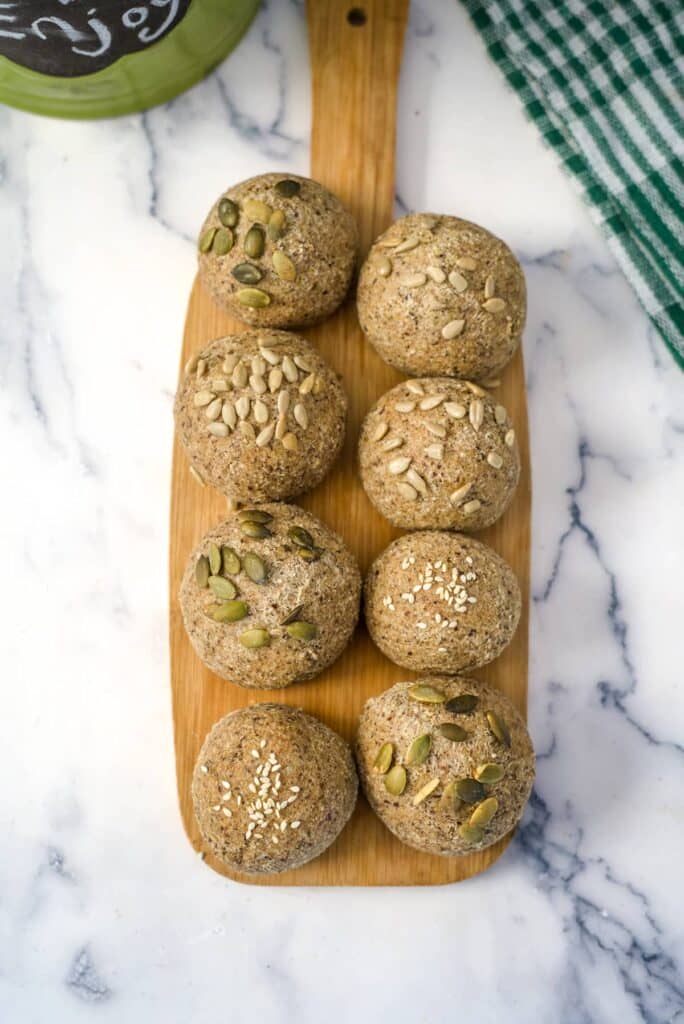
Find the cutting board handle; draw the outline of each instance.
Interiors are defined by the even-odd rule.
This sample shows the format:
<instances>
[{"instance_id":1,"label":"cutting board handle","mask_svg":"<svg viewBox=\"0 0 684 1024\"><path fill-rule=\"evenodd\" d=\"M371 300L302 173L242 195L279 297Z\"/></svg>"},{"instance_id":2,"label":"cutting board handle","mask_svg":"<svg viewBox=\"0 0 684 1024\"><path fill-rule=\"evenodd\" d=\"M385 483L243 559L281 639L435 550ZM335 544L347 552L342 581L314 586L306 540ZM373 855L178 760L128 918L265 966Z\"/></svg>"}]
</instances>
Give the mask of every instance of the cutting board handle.
<instances>
[{"instance_id":1,"label":"cutting board handle","mask_svg":"<svg viewBox=\"0 0 684 1024\"><path fill-rule=\"evenodd\" d=\"M374 237L392 221L394 198L394 160L396 137L397 89L409 0L368 0L357 5L341 0L308 0L307 7L312 84L311 176L325 185L341 198L355 216L359 227L362 253L366 251Z\"/></svg>"}]
</instances>

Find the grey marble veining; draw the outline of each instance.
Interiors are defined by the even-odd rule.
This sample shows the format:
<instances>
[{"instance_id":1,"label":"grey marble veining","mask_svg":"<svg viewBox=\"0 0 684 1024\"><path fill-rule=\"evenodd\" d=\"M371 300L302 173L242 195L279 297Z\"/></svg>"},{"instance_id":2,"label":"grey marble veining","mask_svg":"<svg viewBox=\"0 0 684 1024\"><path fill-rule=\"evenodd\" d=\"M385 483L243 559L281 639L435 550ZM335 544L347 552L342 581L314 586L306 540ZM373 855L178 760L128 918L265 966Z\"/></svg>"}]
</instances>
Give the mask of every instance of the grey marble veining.
<instances>
[{"instance_id":1,"label":"grey marble veining","mask_svg":"<svg viewBox=\"0 0 684 1024\"><path fill-rule=\"evenodd\" d=\"M166 552L172 404L182 320L194 268L194 238L208 202L227 182L276 167L307 171L310 104L303 4L270 1L233 57L198 87L154 112L109 122L68 124L0 109L0 411L3 565L0 642L4 700L0 724L0 1022L23 1024L104 1021L178 1024L392 1020L408 1024L457 1020L482 1024L661 1024L684 1021L682 897L683 707L679 638L683 616L681 512L684 489L684 407L681 379L570 186L527 122L458 6L442 0L416 0L401 74L396 208L445 210L480 221L509 240L525 264L530 296L525 345L533 451L534 539L529 719L539 758L535 793L509 852L485 875L449 888L393 890L262 890L229 884L202 866L182 835L175 793L166 642Z\"/></svg>"}]
</instances>

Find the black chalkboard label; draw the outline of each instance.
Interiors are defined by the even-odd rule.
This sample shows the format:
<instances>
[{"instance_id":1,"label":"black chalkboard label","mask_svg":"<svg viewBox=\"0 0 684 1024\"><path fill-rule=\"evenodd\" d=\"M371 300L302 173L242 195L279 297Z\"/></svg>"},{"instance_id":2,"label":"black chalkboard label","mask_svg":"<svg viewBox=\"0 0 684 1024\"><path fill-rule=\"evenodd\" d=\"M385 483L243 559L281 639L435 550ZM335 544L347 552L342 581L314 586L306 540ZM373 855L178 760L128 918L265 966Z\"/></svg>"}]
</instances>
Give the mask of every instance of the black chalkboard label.
<instances>
[{"instance_id":1,"label":"black chalkboard label","mask_svg":"<svg viewBox=\"0 0 684 1024\"><path fill-rule=\"evenodd\" d=\"M73 77L94 73L110 65L123 56L143 50L157 42L170 32L184 17L192 0L118 0L0 0L0 54L18 64L42 73L59 77Z\"/></svg>"}]
</instances>

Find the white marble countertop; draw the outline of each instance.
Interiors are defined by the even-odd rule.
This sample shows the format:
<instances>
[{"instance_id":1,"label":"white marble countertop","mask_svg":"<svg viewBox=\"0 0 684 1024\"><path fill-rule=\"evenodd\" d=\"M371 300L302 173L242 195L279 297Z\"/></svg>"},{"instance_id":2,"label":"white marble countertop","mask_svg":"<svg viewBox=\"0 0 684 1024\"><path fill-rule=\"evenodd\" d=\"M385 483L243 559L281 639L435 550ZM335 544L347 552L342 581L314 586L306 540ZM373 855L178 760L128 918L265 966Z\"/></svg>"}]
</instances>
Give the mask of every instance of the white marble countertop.
<instances>
[{"instance_id":1,"label":"white marble countertop","mask_svg":"<svg viewBox=\"0 0 684 1024\"><path fill-rule=\"evenodd\" d=\"M5 1024L108 1022L170 1024L356 1022L522 1024L626 1024L683 1021L681 863L684 804L682 780L682 496L684 492L684 409L681 374L649 325L570 185L525 119L456 3L418 0L413 9L401 82L397 207L451 211L481 222L509 240L525 262L529 287L529 317L525 340L533 444L534 548L530 724L539 754L537 785L523 825L505 856L485 875L449 888L396 890L263 890L226 882L201 864L182 834L174 782L167 649L167 534L172 402L184 309L195 266L194 238L208 203L228 183L271 168L306 172L309 93L303 5L271 0L233 57L201 86L151 114L102 123L60 123L0 109L0 438L3 562L0 641L4 699L0 723L0 1020Z\"/></svg>"}]
</instances>

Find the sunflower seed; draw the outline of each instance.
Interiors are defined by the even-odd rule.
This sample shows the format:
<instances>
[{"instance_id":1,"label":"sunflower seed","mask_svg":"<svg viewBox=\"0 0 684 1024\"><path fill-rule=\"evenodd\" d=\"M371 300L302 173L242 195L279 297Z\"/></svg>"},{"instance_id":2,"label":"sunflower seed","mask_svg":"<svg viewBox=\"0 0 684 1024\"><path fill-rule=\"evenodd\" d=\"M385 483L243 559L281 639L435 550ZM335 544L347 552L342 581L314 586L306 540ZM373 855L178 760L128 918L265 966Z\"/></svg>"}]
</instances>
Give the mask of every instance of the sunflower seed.
<instances>
[{"instance_id":1,"label":"sunflower seed","mask_svg":"<svg viewBox=\"0 0 684 1024\"><path fill-rule=\"evenodd\" d=\"M198 391L194 396L193 401L194 407L203 407L208 405L214 400L215 396L213 392L208 390Z\"/></svg>"},{"instance_id":2,"label":"sunflower seed","mask_svg":"<svg viewBox=\"0 0 684 1024\"><path fill-rule=\"evenodd\" d=\"M228 390L228 384L226 380L222 378L215 378L210 381L211 388L215 392L224 392Z\"/></svg>"},{"instance_id":3,"label":"sunflower seed","mask_svg":"<svg viewBox=\"0 0 684 1024\"><path fill-rule=\"evenodd\" d=\"M499 404L495 406L494 413L495 421L499 426L503 425L506 421L507 417L507 411L503 405Z\"/></svg>"},{"instance_id":4,"label":"sunflower seed","mask_svg":"<svg viewBox=\"0 0 684 1024\"><path fill-rule=\"evenodd\" d=\"M414 796L412 802L413 806L417 806L421 803L435 791L439 785L439 778L434 778L424 785Z\"/></svg>"},{"instance_id":5,"label":"sunflower seed","mask_svg":"<svg viewBox=\"0 0 684 1024\"><path fill-rule=\"evenodd\" d=\"M381 445L381 449L386 452L389 452L398 448L402 446L404 442L403 438L393 436L384 441Z\"/></svg>"},{"instance_id":6,"label":"sunflower seed","mask_svg":"<svg viewBox=\"0 0 684 1024\"><path fill-rule=\"evenodd\" d=\"M197 585L202 589L204 589L208 586L208 582L210 575L210 567L208 558L203 555L198 558L196 565L195 572Z\"/></svg>"},{"instance_id":7,"label":"sunflower seed","mask_svg":"<svg viewBox=\"0 0 684 1024\"><path fill-rule=\"evenodd\" d=\"M319 393L314 388L317 382L316 374L312 373L303 380L299 387L299 393L303 395L307 394L313 390L315 394Z\"/></svg>"},{"instance_id":8,"label":"sunflower seed","mask_svg":"<svg viewBox=\"0 0 684 1024\"><path fill-rule=\"evenodd\" d=\"M389 770L393 761L394 748L392 743L388 742L381 746L375 759L373 766L375 772L382 775L386 774Z\"/></svg>"},{"instance_id":9,"label":"sunflower seed","mask_svg":"<svg viewBox=\"0 0 684 1024\"><path fill-rule=\"evenodd\" d=\"M493 734L498 741L510 749L511 743L511 739L510 732L504 720L494 711L487 711L486 716L490 729Z\"/></svg>"},{"instance_id":10,"label":"sunflower seed","mask_svg":"<svg viewBox=\"0 0 684 1024\"><path fill-rule=\"evenodd\" d=\"M249 219L254 221L258 221L267 225L273 211L269 205L260 200L249 198L243 201L243 209Z\"/></svg>"},{"instance_id":11,"label":"sunflower seed","mask_svg":"<svg viewBox=\"0 0 684 1024\"><path fill-rule=\"evenodd\" d=\"M246 419L250 411L250 400L245 394L239 398L235 404L236 411L239 418L243 420Z\"/></svg>"},{"instance_id":12,"label":"sunflower seed","mask_svg":"<svg viewBox=\"0 0 684 1024\"><path fill-rule=\"evenodd\" d=\"M281 196L285 198L291 198L299 194L301 187L300 182L292 179L283 179L276 183L274 187L276 192Z\"/></svg>"},{"instance_id":13,"label":"sunflower seed","mask_svg":"<svg viewBox=\"0 0 684 1024\"><path fill-rule=\"evenodd\" d=\"M293 262L286 254L279 250L274 250L272 257L272 263L275 271L279 278L288 282L292 282L296 280L296 270Z\"/></svg>"},{"instance_id":14,"label":"sunflower seed","mask_svg":"<svg viewBox=\"0 0 684 1024\"><path fill-rule=\"evenodd\" d=\"M487 456L487 460L488 464L497 470L502 468L503 464L503 459L498 453L494 452L489 452Z\"/></svg>"},{"instance_id":15,"label":"sunflower seed","mask_svg":"<svg viewBox=\"0 0 684 1024\"><path fill-rule=\"evenodd\" d=\"M267 445L272 440L275 429L275 423L272 422L265 427L264 427L256 437L255 442L257 446L262 447Z\"/></svg>"},{"instance_id":16,"label":"sunflower seed","mask_svg":"<svg viewBox=\"0 0 684 1024\"><path fill-rule=\"evenodd\" d=\"M399 475L405 472L411 464L411 457L401 456L390 461L387 468L391 475Z\"/></svg>"},{"instance_id":17,"label":"sunflower seed","mask_svg":"<svg viewBox=\"0 0 684 1024\"><path fill-rule=\"evenodd\" d=\"M396 411L402 413L408 413L414 411L416 405L416 401L401 401L396 403L395 408Z\"/></svg>"},{"instance_id":18,"label":"sunflower seed","mask_svg":"<svg viewBox=\"0 0 684 1024\"><path fill-rule=\"evenodd\" d=\"M247 285L254 285L259 283L263 276L263 272L256 265L246 262L239 264L232 269L231 274L239 283Z\"/></svg>"},{"instance_id":19,"label":"sunflower seed","mask_svg":"<svg viewBox=\"0 0 684 1024\"><path fill-rule=\"evenodd\" d=\"M430 458L436 461L441 461L443 457L443 445L436 443L425 448L425 454Z\"/></svg>"},{"instance_id":20,"label":"sunflower seed","mask_svg":"<svg viewBox=\"0 0 684 1024\"><path fill-rule=\"evenodd\" d=\"M256 437L256 432L252 424L245 420L238 423L238 430L247 440L255 441Z\"/></svg>"},{"instance_id":21,"label":"sunflower seed","mask_svg":"<svg viewBox=\"0 0 684 1024\"><path fill-rule=\"evenodd\" d=\"M493 275L488 275L485 281L484 288L484 299L490 299L494 297L496 289L495 283L495 279Z\"/></svg>"},{"instance_id":22,"label":"sunflower seed","mask_svg":"<svg viewBox=\"0 0 684 1024\"><path fill-rule=\"evenodd\" d=\"M299 547L311 549L314 549L315 543L311 534L304 528L298 525L295 525L288 530L288 537Z\"/></svg>"},{"instance_id":23,"label":"sunflower seed","mask_svg":"<svg viewBox=\"0 0 684 1024\"><path fill-rule=\"evenodd\" d=\"M484 404L481 399L475 399L470 403L469 410L469 420L475 431L478 431L483 422L484 414Z\"/></svg>"},{"instance_id":24,"label":"sunflower seed","mask_svg":"<svg viewBox=\"0 0 684 1024\"><path fill-rule=\"evenodd\" d=\"M261 375L254 374L250 376L249 381L250 386L256 394L261 395L265 393L267 389L266 383Z\"/></svg>"},{"instance_id":25,"label":"sunflower seed","mask_svg":"<svg viewBox=\"0 0 684 1024\"><path fill-rule=\"evenodd\" d=\"M423 397L425 393L423 387L419 381L411 380L406 382L406 387L409 392L414 395L421 397Z\"/></svg>"},{"instance_id":26,"label":"sunflower seed","mask_svg":"<svg viewBox=\"0 0 684 1024\"><path fill-rule=\"evenodd\" d=\"M308 414L304 405L299 403L294 406L293 413L295 420L305 431L309 425L309 419Z\"/></svg>"},{"instance_id":27,"label":"sunflower seed","mask_svg":"<svg viewBox=\"0 0 684 1024\"><path fill-rule=\"evenodd\" d=\"M289 624L286 628L288 634L295 639L307 642L311 641L316 637L318 630L314 624L300 620Z\"/></svg>"},{"instance_id":28,"label":"sunflower seed","mask_svg":"<svg viewBox=\"0 0 684 1024\"><path fill-rule=\"evenodd\" d=\"M269 219L267 227L267 233L269 240L276 242L283 234L286 222L286 218L284 212L280 210L275 210Z\"/></svg>"},{"instance_id":29,"label":"sunflower seed","mask_svg":"<svg viewBox=\"0 0 684 1024\"><path fill-rule=\"evenodd\" d=\"M273 521L273 515L269 512L263 509L256 509L244 508L237 512L236 517L239 523L248 522L253 522L267 524Z\"/></svg>"},{"instance_id":30,"label":"sunflower seed","mask_svg":"<svg viewBox=\"0 0 684 1024\"><path fill-rule=\"evenodd\" d=\"M465 380L464 382L470 392L474 395L480 397L485 397L487 393L484 389L477 384L471 381Z\"/></svg>"},{"instance_id":31,"label":"sunflower seed","mask_svg":"<svg viewBox=\"0 0 684 1024\"><path fill-rule=\"evenodd\" d=\"M215 543L211 542L208 549L208 560L211 572L211 575L219 575L222 567L222 556L220 548Z\"/></svg>"},{"instance_id":32,"label":"sunflower seed","mask_svg":"<svg viewBox=\"0 0 684 1024\"><path fill-rule=\"evenodd\" d=\"M485 827L492 819L498 809L498 800L494 797L489 797L483 800L470 816L469 825L476 827Z\"/></svg>"},{"instance_id":33,"label":"sunflower seed","mask_svg":"<svg viewBox=\"0 0 684 1024\"><path fill-rule=\"evenodd\" d=\"M464 693L456 696L447 701L445 705L445 709L452 713L459 714L469 714L475 709L478 703L478 699L476 695Z\"/></svg>"},{"instance_id":34,"label":"sunflower seed","mask_svg":"<svg viewBox=\"0 0 684 1024\"><path fill-rule=\"evenodd\" d=\"M258 425L263 426L268 422L269 416L269 409L263 401L258 399L253 402L253 412L255 421Z\"/></svg>"},{"instance_id":35,"label":"sunflower seed","mask_svg":"<svg viewBox=\"0 0 684 1024\"><path fill-rule=\"evenodd\" d=\"M223 372L230 375L239 361L239 355L232 353L226 356L223 362L222 367Z\"/></svg>"},{"instance_id":36,"label":"sunflower seed","mask_svg":"<svg viewBox=\"0 0 684 1024\"><path fill-rule=\"evenodd\" d=\"M400 240L398 240L395 238L379 238L374 244L379 248L394 248L398 245Z\"/></svg>"},{"instance_id":37,"label":"sunflower seed","mask_svg":"<svg viewBox=\"0 0 684 1024\"><path fill-rule=\"evenodd\" d=\"M422 703L442 703L446 701L446 696L443 692L428 684L413 684L408 691L408 696L412 699Z\"/></svg>"},{"instance_id":38,"label":"sunflower seed","mask_svg":"<svg viewBox=\"0 0 684 1024\"><path fill-rule=\"evenodd\" d=\"M419 493L426 494L427 492L427 486L423 478L417 472L414 468L410 468L406 471L405 480L416 489Z\"/></svg>"},{"instance_id":39,"label":"sunflower seed","mask_svg":"<svg viewBox=\"0 0 684 1024\"><path fill-rule=\"evenodd\" d=\"M429 422L425 424L425 426L427 431L432 435L438 437L442 439L446 437L447 432L445 427L439 423L435 423Z\"/></svg>"},{"instance_id":40,"label":"sunflower seed","mask_svg":"<svg viewBox=\"0 0 684 1024\"><path fill-rule=\"evenodd\" d=\"M429 411L435 408L443 402L446 397L442 394L438 394L432 395L426 397L420 401L419 406L420 410L425 411Z\"/></svg>"},{"instance_id":41,"label":"sunflower seed","mask_svg":"<svg viewBox=\"0 0 684 1024\"><path fill-rule=\"evenodd\" d=\"M455 419L462 419L467 413L466 407L459 403L455 402L447 402L443 405L445 410L449 416Z\"/></svg>"},{"instance_id":42,"label":"sunflower seed","mask_svg":"<svg viewBox=\"0 0 684 1024\"><path fill-rule=\"evenodd\" d=\"M471 825L468 823L464 823L459 826L458 832L461 838L468 843L476 844L482 841L483 837L483 831L480 827Z\"/></svg>"},{"instance_id":43,"label":"sunflower seed","mask_svg":"<svg viewBox=\"0 0 684 1024\"><path fill-rule=\"evenodd\" d=\"M514 429L509 429L506 434L504 439L507 447L513 447L515 440L515 433Z\"/></svg>"},{"instance_id":44,"label":"sunflower seed","mask_svg":"<svg viewBox=\"0 0 684 1024\"><path fill-rule=\"evenodd\" d=\"M447 722L440 725L439 730L442 736L447 739L454 742L462 742L468 739L469 735L467 731L455 723L451 723Z\"/></svg>"},{"instance_id":45,"label":"sunflower seed","mask_svg":"<svg viewBox=\"0 0 684 1024\"><path fill-rule=\"evenodd\" d=\"M391 274L392 266L390 259L383 255L381 255L376 259L375 264L378 274L383 277L387 277Z\"/></svg>"},{"instance_id":46,"label":"sunflower seed","mask_svg":"<svg viewBox=\"0 0 684 1024\"><path fill-rule=\"evenodd\" d=\"M233 232L229 228L221 227L216 233L212 247L212 251L219 256L224 256L232 249L234 242Z\"/></svg>"},{"instance_id":47,"label":"sunflower seed","mask_svg":"<svg viewBox=\"0 0 684 1024\"><path fill-rule=\"evenodd\" d=\"M450 495L449 499L451 503L456 505L463 501L463 500L468 494L472 488L472 483L465 483L454 490Z\"/></svg>"},{"instance_id":48,"label":"sunflower seed","mask_svg":"<svg viewBox=\"0 0 684 1024\"><path fill-rule=\"evenodd\" d=\"M223 438L227 437L229 432L228 427L225 423L213 422L208 425L208 430L213 436Z\"/></svg>"},{"instance_id":49,"label":"sunflower seed","mask_svg":"<svg viewBox=\"0 0 684 1024\"><path fill-rule=\"evenodd\" d=\"M473 514L478 511L481 507L481 502L477 498L466 503L463 507L463 512L467 515Z\"/></svg>"},{"instance_id":50,"label":"sunflower seed","mask_svg":"<svg viewBox=\"0 0 684 1024\"><path fill-rule=\"evenodd\" d=\"M460 294L468 288L468 281L464 276L457 271L450 271L448 278L449 282L456 292Z\"/></svg>"},{"instance_id":51,"label":"sunflower seed","mask_svg":"<svg viewBox=\"0 0 684 1024\"><path fill-rule=\"evenodd\" d=\"M285 449L291 451L297 451L299 447L299 442L295 434L291 433L286 433L282 439L282 444Z\"/></svg>"},{"instance_id":52,"label":"sunflower seed","mask_svg":"<svg viewBox=\"0 0 684 1024\"><path fill-rule=\"evenodd\" d=\"M434 282L438 284L444 283L446 279L446 274L441 268L434 266L429 266L425 268L427 276Z\"/></svg>"},{"instance_id":53,"label":"sunflower seed","mask_svg":"<svg viewBox=\"0 0 684 1024\"><path fill-rule=\"evenodd\" d=\"M260 353L267 363L268 363L272 366L276 366L280 361L280 356L275 352L272 349L265 347L260 348Z\"/></svg>"},{"instance_id":54,"label":"sunflower seed","mask_svg":"<svg viewBox=\"0 0 684 1024\"><path fill-rule=\"evenodd\" d=\"M217 597L222 600L231 600L235 598L237 591L235 585L229 580L217 575L211 575L208 579L208 584L210 588Z\"/></svg>"},{"instance_id":55,"label":"sunflower seed","mask_svg":"<svg viewBox=\"0 0 684 1024\"><path fill-rule=\"evenodd\" d=\"M218 208L218 215L221 222L225 227L232 228L237 225L239 217L239 208L230 198L224 197L219 201Z\"/></svg>"},{"instance_id":56,"label":"sunflower seed","mask_svg":"<svg viewBox=\"0 0 684 1024\"><path fill-rule=\"evenodd\" d=\"M241 569L241 562L239 557L235 551L229 546L223 546L221 550L223 567L223 572L228 574L235 575L239 573Z\"/></svg>"},{"instance_id":57,"label":"sunflower seed","mask_svg":"<svg viewBox=\"0 0 684 1024\"><path fill-rule=\"evenodd\" d=\"M401 496L407 500L416 500L418 496L418 493L414 487L403 481L397 483L397 490Z\"/></svg>"},{"instance_id":58,"label":"sunflower seed","mask_svg":"<svg viewBox=\"0 0 684 1024\"><path fill-rule=\"evenodd\" d=\"M384 421L380 421L371 435L371 442L377 442L383 439L387 433L389 428L387 423Z\"/></svg>"},{"instance_id":59,"label":"sunflower seed","mask_svg":"<svg viewBox=\"0 0 684 1024\"><path fill-rule=\"evenodd\" d=\"M230 429L234 429L237 419L235 409L231 402L224 400L222 408L222 417L223 421Z\"/></svg>"},{"instance_id":60,"label":"sunflower seed","mask_svg":"<svg viewBox=\"0 0 684 1024\"><path fill-rule=\"evenodd\" d=\"M455 260L456 265L461 269L469 270L470 271L475 270L477 266L477 261L469 257L460 257Z\"/></svg>"},{"instance_id":61,"label":"sunflower seed","mask_svg":"<svg viewBox=\"0 0 684 1024\"><path fill-rule=\"evenodd\" d=\"M432 741L430 734L424 734L415 738L408 747L405 757L405 762L407 766L420 765L426 760L430 752Z\"/></svg>"},{"instance_id":62,"label":"sunflower seed","mask_svg":"<svg viewBox=\"0 0 684 1024\"><path fill-rule=\"evenodd\" d=\"M194 372L197 368L199 360L197 355L194 355L189 358L184 367L184 373L188 375Z\"/></svg>"},{"instance_id":63,"label":"sunflower seed","mask_svg":"<svg viewBox=\"0 0 684 1024\"><path fill-rule=\"evenodd\" d=\"M505 308L506 304L504 300L498 297L487 299L482 305L485 310L490 313L501 313Z\"/></svg>"},{"instance_id":64,"label":"sunflower seed","mask_svg":"<svg viewBox=\"0 0 684 1024\"><path fill-rule=\"evenodd\" d=\"M285 626L290 624L298 620L301 613L305 605L301 604L294 608L292 612L282 620L281 625Z\"/></svg>"},{"instance_id":65,"label":"sunflower seed","mask_svg":"<svg viewBox=\"0 0 684 1024\"><path fill-rule=\"evenodd\" d=\"M277 399L277 409L280 415L284 415L287 413L290 403L290 394L286 389L279 392Z\"/></svg>"},{"instance_id":66,"label":"sunflower seed","mask_svg":"<svg viewBox=\"0 0 684 1024\"><path fill-rule=\"evenodd\" d=\"M403 286L409 288L421 287L421 286L425 285L427 279L425 274L419 272L405 275L401 278L398 283Z\"/></svg>"},{"instance_id":67,"label":"sunflower seed","mask_svg":"<svg viewBox=\"0 0 684 1024\"><path fill-rule=\"evenodd\" d=\"M198 483L202 486L206 486L205 481L200 472L192 465L190 465L189 470L190 473L196 481Z\"/></svg>"},{"instance_id":68,"label":"sunflower seed","mask_svg":"<svg viewBox=\"0 0 684 1024\"><path fill-rule=\"evenodd\" d=\"M199 239L198 246L200 253L206 253L210 251L218 229L214 227L208 229L202 233Z\"/></svg>"},{"instance_id":69,"label":"sunflower seed","mask_svg":"<svg viewBox=\"0 0 684 1024\"><path fill-rule=\"evenodd\" d=\"M289 355L285 355L282 361L282 370L285 377L289 382L293 383L298 380L298 370L293 360Z\"/></svg>"},{"instance_id":70,"label":"sunflower seed","mask_svg":"<svg viewBox=\"0 0 684 1024\"><path fill-rule=\"evenodd\" d=\"M303 355L296 354L292 357L296 366L301 370L306 373L311 373L311 365L309 361Z\"/></svg>"},{"instance_id":71,"label":"sunflower seed","mask_svg":"<svg viewBox=\"0 0 684 1024\"><path fill-rule=\"evenodd\" d=\"M278 368L273 368L270 372L268 378L268 385L270 393L275 393L281 386L283 379L282 371Z\"/></svg>"},{"instance_id":72,"label":"sunflower seed","mask_svg":"<svg viewBox=\"0 0 684 1024\"><path fill-rule=\"evenodd\" d=\"M238 363L234 368L231 377L233 385L237 388L241 388L247 385L248 375L247 368L242 363Z\"/></svg>"},{"instance_id":73,"label":"sunflower seed","mask_svg":"<svg viewBox=\"0 0 684 1024\"><path fill-rule=\"evenodd\" d=\"M221 414L222 406L222 398L215 398L205 409L205 416L210 420L217 420Z\"/></svg>"},{"instance_id":74,"label":"sunflower seed","mask_svg":"<svg viewBox=\"0 0 684 1024\"><path fill-rule=\"evenodd\" d=\"M395 254L399 254L413 250L420 244L420 239L416 235L411 235L394 247Z\"/></svg>"},{"instance_id":75,"label":"sunflower seed","mask_svg":"<svg viewBox=\"0 0 684 1024\"><path fill-rule=\"evenodd\" d=\"M281 415L278 420L276 425L275 436L276 440L282 440L285 435L287 431L287 419L285 415Z\"/></svg>"},{"instance_id":76,"label":"sunflower seed","mask_svg":"<svg viewBox=\"0 0 684 1024\"><path fill-rule=\"evenodd\" d=\"M463 802L471 805L480 803L486 796L486 791L483 785L479 782L470 778L461 779L456 782L456 793Z\"/></svg>"},{"instance_id":77,"label":"sunflower seed","mask_svg":"<svg viewBox=\"0 0 684 1024\"><path fill-rule=\"evenodd\" d=\"M242 560L244 570L248 577L256 584L262 585L266 580L267 576L266 565L262 559L252 551L244 553Z\"/></svg>"},{"instance_id":78,"label":"sunflower seed","mask_svg":"<svg viewBox=\"0 0 684 1024\"><path fill-rule=\"evenodd\" d=\"M238 302L242 305L252 308L262 308L268 306L271 301L270 296L265 292L256 288L242 288L237 291L236 295Z\"/></svg>"},{"instance_id":79,"label":"sunflower seed","mask_svg":"<svg viewBox=\"0 0 684 1024\"><path fill-rule=\"evenodd\" d=\"M239 638L240 642L245 648L252 649L260 648L270 643L270 635L265 629L259 628L254 628L244 631Z\"/></svg>"},{"instance_id":80,"label":"sunflower seed","mask_svg":"<svg viewBox=\"0 0 684 1024\"><path fill-rule=\"evenodd\" d=\"M395 765L385 774L384 781L385 786L388 792L394 796L399 796L403 793L407 783L407 776L406 771L402 765Z\"/></svg>"},{"instance_id":81,"label":"sunflower seed","mask_svg":"<svg viewBox=\"0 0 684 1024\"><path fill-rule=\"evenodd\" d=\"M482 384L486 389L491 390L498 388L502 381L498 378L489 378L482 381Z\"/></svg>"},{"instance_id":82,"label":"sunflower seed","mask_svg":"<svg viewBox=\"0 0 684 1024\"><path fill-rule=\"evenodd\" d=\"M495 784L503 778L504 774L504 767L495 763L486 763L477 767L474 773L476 780L484 784L491 785Z\"/></svg>"},{"instance_id":83,"label":"sunflower seed","mask_svg":"<svg viewBox=\"0 0 684 1024\"><path fill-rule=\"evenodd\" d=\"M459 336L463 331L465 324L465 319L457 319L449 322L442 328L441 335L446 340L451 340Z\"/></svg>"}]
</instances>

